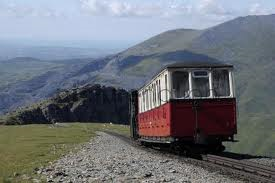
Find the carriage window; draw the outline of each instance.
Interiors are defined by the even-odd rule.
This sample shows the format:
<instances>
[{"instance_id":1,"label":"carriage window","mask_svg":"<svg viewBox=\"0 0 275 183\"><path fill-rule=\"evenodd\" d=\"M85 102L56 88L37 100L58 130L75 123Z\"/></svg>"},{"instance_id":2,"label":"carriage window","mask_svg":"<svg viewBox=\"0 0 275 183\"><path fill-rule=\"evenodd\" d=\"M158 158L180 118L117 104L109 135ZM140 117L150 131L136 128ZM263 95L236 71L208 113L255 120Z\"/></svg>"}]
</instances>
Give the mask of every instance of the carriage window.
<instances>
[{"instance_id":1,"label":"carriage window","mask_svg":"<svg viewBox=\"0 0 275 183\"><path fill-rule=\"evenodd\" d=\"M158 98L159 100L158 96L159 98L158 92L159 94L158 89L159 89L158 82L159 81L156 81L156 92L155 90L156 94L156 106L158 106Z\"/></svg>"},{"instance_id":2,"label":"carriage window","mask_svg":"<svg viewBox=\"0 0 275 183\"><path fill-rule=\"evenodd\" d=\"M146 106L145 110L148 111L149 105L149 100L148 93L148 89L146 89Z\"/></svg>"},{"instance_id":3,"label":"carriage window","mask_svg":"<svg viewBox=\"0 0 275 183\"><path fill-rule=\"evenodd\" d=\"M145 96L145 90L143 93L143 110L145 113L145 107L146 103Z\"/></svg>"},{"instance_id":4,"label":"carriage window","mask_svg":"<svg viewBox=\"0 0 275 183\"><path fill-rule=\"evenodd\" d=\"M208 71L203 71L199 70L201 71L193 71L192 74L192 92L194 97L209 97L210 95L209 78L209 76Z\"/></svg>"},{"instance_id":5,"label":"carriage window","mask_svg":"<svg viewBox=\"0 0 275 183\"><path fill-rule=\"evenodd\" d=\"M165 75L165 99L166 103L168 99L168 86L167 75Z\"/></svg>"},{"instance_id":6,"label":"carriage window","mask_svg":"<svg viewBox=\"0 0 275 183\"><path fill-rule=\"evenodd\" d=\"M142 111L142 98L140 94L139 101L139 113L143 112Z\"/></svg>"},{"instance_id":7,"label":"carriage window","mask_svg":"<svg viewBox=\"0 0 275 183\"><path fill-rule=\"evenodd\" d=\"M177 72L173 72L172 76L173 80L173 88L172 93L173 91L173 96L176 98L189 98L189 73L187 72L179 71L175 71Z\"/></svg>"},{"instance_id":8,"label":"carriage window","mask_svg":"<svg viewBox=\"0 0 275 183\"><path fill-rule=\"evenodd\" d=\"M159 105L161 105L161 84L159 79L158 82L158 87L159 87L158 91L159 101Z\"/></svg>"},{"instance_id":9,"label":"carriage window","mask_svg":"<svg viewBox=\"0 0 275 183\"><path fill-rule=\"evenodd\" d=\"M225 96L229 96L230 94L229 74L229 71L227 70L214 70L213 73L213 92L214 96L218 97Z\"/></svg>"},{"instance_id":10,"label":"carriage window","mask_svg":"<svg viewBox=\"0 0 275 183\"><path fill-rule=\"evenodd\" d=\"M149 106L148 108L150 111L151 107L151 87L149 85L148 94L148 100Z\"/></svg>"}]
</instances>

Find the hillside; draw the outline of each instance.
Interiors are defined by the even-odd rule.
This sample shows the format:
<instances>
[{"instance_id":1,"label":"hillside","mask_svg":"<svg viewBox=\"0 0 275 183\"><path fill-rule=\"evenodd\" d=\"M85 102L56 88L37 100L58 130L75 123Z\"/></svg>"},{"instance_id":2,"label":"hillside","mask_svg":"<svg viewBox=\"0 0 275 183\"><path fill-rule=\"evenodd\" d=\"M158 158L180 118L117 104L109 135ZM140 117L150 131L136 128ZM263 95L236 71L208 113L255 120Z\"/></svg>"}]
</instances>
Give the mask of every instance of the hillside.
<instances>
[{"instance_id":1,"label":"hillside","mask_svg":"<svg viewBox=\"0 0 275 183\"><path fill-rule=\"evenodd\" d=\"M178 29L176 30L168 31L156 36L149 39L135 46L130 48L124 52L123 53L124 56L136 56L134 55L140 56L149 55L167 52L173 52L181 50L187 49L193 41L196 38L203 33L203 31L188 29Z\"/></svg>"},{"instance_id":2,"label":"hillside","mask_svg":"<svg viewBox=\"0 0 275 183\"><path fill-rule=\"evenodd\" d=\"M275 102L273 95L275 88L274 76L275 70L275 15L269 15L265 16L255 16L241 17L205 30L198 30L182 29L169 31L156 36L140 44L128 49L121 53L100 59L94 60L85 65L73 67L72 71L63 70L61 73L47 73L50 75L45 78L41 76L9 88L8 93L11 101L17 101L16 97L20 94L22 88L30 88L33 81L41 83L40 88L31 88L30 95L24 96L21 101L25 101L34 98L38 99L45 98L51 95L60 88L69 88L75 85L80 85L88 83L100 83L106 85L118 86L128 89L139 87L162 67L167 64L184 60L196 60L215 59L231 63L235 65L238 101L239 109L239 134L238 139L241 141L230 148L236 151L242 151L246 153L274 155L275 147L275 124L274 120ZM7 99L2 93L2 98ZM16 106L21 105L18 102Z\"/></svg>"}]
</instances>

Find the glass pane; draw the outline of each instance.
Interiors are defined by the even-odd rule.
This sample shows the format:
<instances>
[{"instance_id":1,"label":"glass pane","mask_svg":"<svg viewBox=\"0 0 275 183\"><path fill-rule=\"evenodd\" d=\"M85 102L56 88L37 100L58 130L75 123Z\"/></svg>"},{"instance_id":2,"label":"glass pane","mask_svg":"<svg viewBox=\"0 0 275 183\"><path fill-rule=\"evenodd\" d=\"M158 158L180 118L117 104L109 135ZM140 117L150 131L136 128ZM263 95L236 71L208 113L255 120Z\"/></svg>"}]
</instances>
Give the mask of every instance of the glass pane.
<instances>
[{"instance_id":1,"label":"glass pane","mask_svg":"<svg viewBox=\"0 0 275 183\"><path fill-rule=\"evenodd\" d=\"M209 97L210 95L209 81L209 77L198 77L194 78L193 76L192 81L192 88L193 86L192 92L194 97Z\"/></svg>"},{"instance_id":2,"label":"glass pane","mask_svg":"<svg viewBox=\"0 0 275 183\"><path fill-rule=\"evenodd\" d=\"M188 72L178 71L175 72L174 71L172 76L173 80L173 94L175 98L189 98L189 76Z\"/></svg>"},{"instance_id":3,"label":"glass pane","mask_svg":"<svg viewBox=\"0 0 275 183\"><path fill-rule=\"evenodd\" d=\"M168 99L168 84L167 81L168 83L167 79L167 75L165 75L165 101L169 100Z\"/></svg>"},{"instance_id":4,"label":"glass pane","mask_svg":"<svg viewBox=\"0 0 275 183\"><path fill-rule=\"evenodd\" d=\"M229 96L230 94L229 74L228 70L214 70L213 73L213 92L214 96L218 97L225 96Z\"/></svg>"},{"instance_id":5,"label":"glass pane","mask_svg":"<svg viewBox=\"0 0 275 183\"><path fill-rule=\"evenodd\" d=\"M208 77L208 72L206 71L194 71L193 73L193 77Z\"/></svg>"}]
</instances>

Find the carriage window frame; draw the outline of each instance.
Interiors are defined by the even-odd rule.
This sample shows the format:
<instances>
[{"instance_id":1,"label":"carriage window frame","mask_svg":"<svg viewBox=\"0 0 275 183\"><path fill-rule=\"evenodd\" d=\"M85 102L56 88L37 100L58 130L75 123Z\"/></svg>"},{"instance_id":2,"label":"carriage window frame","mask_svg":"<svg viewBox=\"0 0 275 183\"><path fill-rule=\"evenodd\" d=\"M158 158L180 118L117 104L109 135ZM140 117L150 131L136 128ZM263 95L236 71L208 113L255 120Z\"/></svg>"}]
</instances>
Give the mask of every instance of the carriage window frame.
<instances>
[{"instance_id":1,"label":"carriage window frame","mask_svg":"<svg viewBox=\"0 0 275 183\"><path fill-rule=\"evenodd\" d=\"M174 79L176 78L179 79L179 76L175 77L175 74L183 73L187 75L186 79L186 83L185 83L187 86L188 90L183 92L185 93L189 93L190 95L190 87L189 76L190 74L189 70L184 70L180 69L182 70L175 70L171 72L171 80L170 78L171 86L171 93L173 98L176 99L189 99L192 97L188 96L190 97L185 97L185 94L180 96L179 97L180 93L176 88L178 88L179 90L178 80ZM180 79L184 79L182 77L182 75ZM177 80L177 84L175 87L176 82Z\"/></svg>"},{"instance_id":2,"label":"carriage window frame","mask_svg":"<svg viewBox=\"0 0 275 183\"><path fill-rule=\"evenodd\" d=\"M168 95L168 76L166 73L164 77L165 83L165 102L167 102L169 98Z\"/></svg>"},{"instance_id":3,"label":"carriage window frame","mask_svg":"<svg viewBox=\"0 0 275 183\"><path fill-rule=\"evenodd\" d=\"M190 90L192 94L192 98L195 99L212 98L211 91L212 86L211 85L212 83L210 75L211 71L207 69L193 69L189 72L191 72L191 83L192 83L190 87ZM195 85L194 83L196 79L201 79L199 78L203 79L207 79L208 90L205 91L207 91L206 95L208 96L194 96L195 92L196 91L200 89L194 89L194 85ZM204 75L198 75L194 74L197 72L202 72L200 73L205 72L206 74ZM201 91L198 93L201 94Z\"/></svg>"},{"instance_id":4,"label":"carriage window frame","mask_svg":"<svg viewBox=\"0 0 275 183\"><path fill-rule=\"evenodd\" d=\"M229 95L227 95L215 96L215 93L213 93L213 98L234 98L235 96L234 92L235 88L234 83L233 71L232 68L215 68L211 70L212 76L212 87L214 90L214 71L223 71L221 70L227 71L228 75L228 82Z\"/></svg>"},{"instance_id":5,"label":"carriage window frame","mask_svg":"<svg viewBox=\"0 0 275 183\"><path fill-rule=\"evenodd\" d=\"M173 73L179 71L188 72L189 74L189 79L191 80L189 83L189 91L192 91L193 89L193 84L192 77L194 76L194 72L199 71L206 71L207 73L207 75L197 76L195 74L195 78L199 77L204 78L202 77L209 78L209 96L205 97L197 97L193 95L193 92L190 92L190 98L185 98L187 99L202 99L221 98L234 98L235 96L235 84L234 80L233 69L232 68L222 67L220 68L187 68L175 69L168 71L171 73L170 76L169 82L171 83L170 89L172 90L174 86L173 85ZM228 71L229 85L229 95L227 96L215 96L214 92L210 90L212 90L214 86L213 85L213 71L216 70L226 70ZM173 95L171 95L172 98L181 100L182 99L184 100L184 98L179 98L178 98Z\"/></svg>"}]
</instances>

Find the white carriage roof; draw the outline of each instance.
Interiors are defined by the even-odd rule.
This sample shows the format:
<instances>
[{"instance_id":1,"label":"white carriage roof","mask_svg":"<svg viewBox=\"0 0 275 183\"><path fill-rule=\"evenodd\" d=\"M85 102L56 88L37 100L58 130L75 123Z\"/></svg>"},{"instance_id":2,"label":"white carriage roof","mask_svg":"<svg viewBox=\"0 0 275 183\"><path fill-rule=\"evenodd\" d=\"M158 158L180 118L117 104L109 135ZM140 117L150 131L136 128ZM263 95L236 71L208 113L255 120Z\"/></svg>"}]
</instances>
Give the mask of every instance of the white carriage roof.
<instances>
[{"instance_id":1,"label":"white carriage roof","mask_svg":"<svg viewBox=\"0 0 275 183\"><path fill-rule=\"evenodd\" d=\"M227 67L232 68L233 66L233 65L222 62L216 61L182 61L184 62L180 62L172 64L166 66L161 70L172 68L222 68Z\"/></svg>"}]
</instances>

